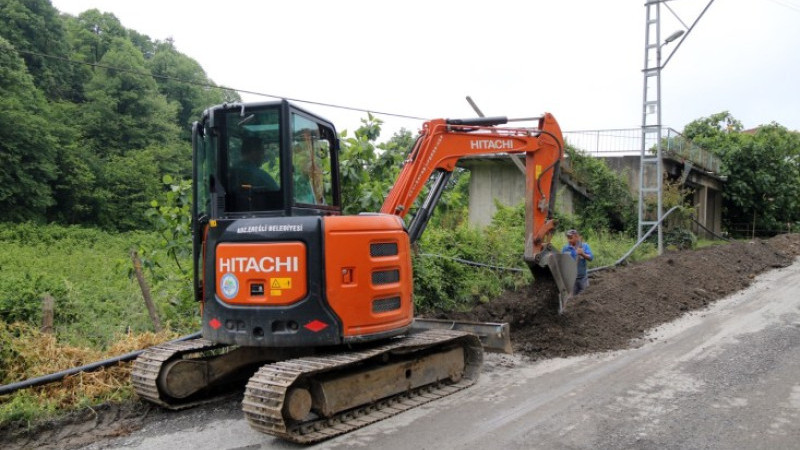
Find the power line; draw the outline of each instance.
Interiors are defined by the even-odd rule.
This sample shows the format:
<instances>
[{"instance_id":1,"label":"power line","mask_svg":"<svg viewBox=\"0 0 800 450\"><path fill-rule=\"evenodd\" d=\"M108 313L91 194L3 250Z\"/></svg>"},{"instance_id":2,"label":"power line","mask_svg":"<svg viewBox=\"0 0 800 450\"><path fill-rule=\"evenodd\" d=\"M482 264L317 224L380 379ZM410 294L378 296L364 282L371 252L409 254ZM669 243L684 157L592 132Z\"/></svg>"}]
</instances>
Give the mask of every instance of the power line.
<instances>
[{"instance_id":1,"label":"power line","mask_svg":"<svg viewBox=\"0 0 800 450\"><path fill-rule=\"evenodd\" d=\"M284 96L218 85L173 77L111 66L83 61L77 61L64 57L25 50L17 50L18 53L59 60L73 64L78 64L111 70L142 76L147 76L155 78L173 81L202 87L219 89L265 97L280 99L285 99L291 101L346 110L407 119L418 120L428 120L421 117L347 106Z\"/></svg>"}]
</instances>

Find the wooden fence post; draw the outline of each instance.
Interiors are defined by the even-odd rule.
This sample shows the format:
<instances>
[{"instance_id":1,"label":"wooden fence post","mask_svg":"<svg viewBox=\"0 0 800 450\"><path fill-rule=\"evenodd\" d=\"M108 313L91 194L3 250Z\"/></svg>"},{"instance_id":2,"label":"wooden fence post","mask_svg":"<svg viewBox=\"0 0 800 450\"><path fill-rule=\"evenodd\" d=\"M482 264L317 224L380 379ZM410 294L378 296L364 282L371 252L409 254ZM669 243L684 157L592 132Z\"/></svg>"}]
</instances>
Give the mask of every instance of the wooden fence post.
<instances>
[{"instance_id":1,"label":"wooden fence post","mask_svg":"<svg viewBox=\"0 0 800 450\"><path fill-rule=\"evenodd\" d=\"M154 330L157 332L162 332L162 327L151 296L149 287L147 284L142 271L141 262L135 249L131 249L130 257L133 263L135 274L141 290L149 314L154 326Z\"/></svg>"},{"instance_id":2,"label":"wooden fence post","mask_svg":"<svg viewBox=\"0 0 800 450\"><path fill-rule=\"evenodd\" d=\"M49 293L45 293L42 299L42 324L41 331L42 333L51 334L53 333L54 319L54 308L55 300Z\"/></svg>"}]
</instances>

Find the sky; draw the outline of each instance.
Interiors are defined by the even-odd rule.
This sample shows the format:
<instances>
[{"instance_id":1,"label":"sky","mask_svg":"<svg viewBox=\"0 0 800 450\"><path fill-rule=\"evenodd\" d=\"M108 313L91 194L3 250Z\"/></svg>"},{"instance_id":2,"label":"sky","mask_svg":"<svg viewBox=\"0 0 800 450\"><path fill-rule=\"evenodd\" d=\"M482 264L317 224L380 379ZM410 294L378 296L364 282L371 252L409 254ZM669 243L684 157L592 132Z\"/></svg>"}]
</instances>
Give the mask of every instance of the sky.
<instances>
[{"instance_id":1,"label":"sky","mask_svg":"<svg viewBox=\"0 0 800 450\"><path fill-rule=\"evenodd\" d=\"M373 111L384 123L381 141L403 127L416 133L425 119L476 117L465 97L469 95L486 116L529 117L552 112L564 131L637 128L642 125L646 16L645 0L494 1L404 0L400 2L341 0L270 1L266 0L187 1L51 0L57 10L74 15L93 8L114 14L126 28L137 30L155 40L173 39L177 50L197 60L215 84L278 96ZM800 0L715 0L685 39L664 45L662 62L675 50L662 71L662 124L680 131L691 121L727 110L747 128L774 122L800 131ZM692 25L709 0L673 0L661 7L661 38ZM298 104L334 122L338 131L356 129L368 113L311 104ZM269 97L241 94L245 101L269 101Z\"/></svg>"}]
</instances>

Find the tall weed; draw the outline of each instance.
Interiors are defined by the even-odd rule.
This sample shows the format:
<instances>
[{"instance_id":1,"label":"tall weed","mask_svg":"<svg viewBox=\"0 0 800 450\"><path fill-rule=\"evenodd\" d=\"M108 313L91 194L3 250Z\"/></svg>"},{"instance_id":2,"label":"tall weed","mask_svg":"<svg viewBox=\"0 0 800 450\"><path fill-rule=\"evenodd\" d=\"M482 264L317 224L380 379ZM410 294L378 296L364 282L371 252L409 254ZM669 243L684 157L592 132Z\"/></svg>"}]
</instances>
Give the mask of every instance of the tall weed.
<instances>
[{"instance_id":1,"label":"tall weed","mask_svg":"<svg viewBox=\"0 0 800 450\"><path fill-rule=\"evenodd\" d=\"M152 244L159 238L155 234L142 232L112 233L91 229L53 225L39 226L19 224L5 226L0 232L0 320L7 323L22 322L37 326L41 324L41 307L43 295L50 294L55 300L55 316L54 327L58 338L76 345L102 348L111 344L118 335L128 332L142 332L151 330L152 326L137 283L131 277L130 249ZM175 294L179 290L171 281L175 276L165 269L163 279L148 279L160 316L181 333L197 326L195 304L188 305Z\"/></svg>"}]
</instances>

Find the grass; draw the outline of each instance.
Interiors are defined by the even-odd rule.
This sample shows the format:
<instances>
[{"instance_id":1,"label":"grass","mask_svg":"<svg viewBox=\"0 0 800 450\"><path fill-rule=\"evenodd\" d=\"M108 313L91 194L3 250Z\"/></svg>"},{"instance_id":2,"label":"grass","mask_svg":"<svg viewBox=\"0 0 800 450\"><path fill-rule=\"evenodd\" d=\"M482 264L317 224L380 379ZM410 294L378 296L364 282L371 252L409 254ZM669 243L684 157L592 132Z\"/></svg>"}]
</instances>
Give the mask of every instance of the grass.
<instances>
[{"instance_id":1,"label":"grass","mask_svg":"<svg viewBox=\"0 0 800 450\"><path fill-rule=\"evenodd\" d=\"M0 233L0 319L8 323L19 322L40 325L42 297L47 293L55 298L55 329L58 339L75 345L101 349L113 343L117 336L130 332L138 333L152 330L152 324L144 304L139 286L131 276L132 264L129 254L131 248L144 249L155 247L158 239L154 234L141 232L125 233L107 233L102 231L77 227L17 225L8 225ZM183 317L194 314L193 305L185 306L181 300L181 287L171 282L174 276L166 268L161 279L153 279L152 273L146 273L154 299L163 321L181 322L181 328L186 328ZM170 262L150 261L169 269Z\"/></svg>"},{"instance_id":2,"label":"grass","mask_svg":"<svg viewBox=\"0 0 800 450\"><path fill-rule=\"evenodd\" d=\"M0 351L0 379L7 384L54 373L127 353L173 339L178 336L172 332L131 334L118 336L114 344L104 351L83 347L78 347L59 342L55 336L42 333L31 325L19 323L9 324L0 321L0 341L3 345ZM134 394L129 381L131 363L121 363L111 367L70 376L60 382L21 390L0 397L0 427L16 422L29 425L34 421L47 419L66 411L107 402L117 402L132 398Z\"/></svg>"},{"instance_id":3,"label":"grass","mask_svg":"<svg viewBox=\"0 0 800 450\"><path fill-rule=\"evenodd\" d=\"M0 231L0 384L7 384L60 371L151 346L198 328L197 305L187 300L185 280L177 274L171 261L161 261L162 255L146 250L156 248L159 239L155 234L143 232L109 233L94 229L53 225L7 224ZM122 364L115 367L69 377L62 382L41 387L25 389L0 397L0 427L14 422L28 423L83 406L124 400L133 396L129 380L130 364ZM145 272L160 316L168 331L155 335L137 283L131 276L132 264L130 257L130 248L137 248L140 254L151 255L145 261L157 270ZM54 334L40 333L42 298L46 293L55 298Z\"/></svg>"}]
</instances>

